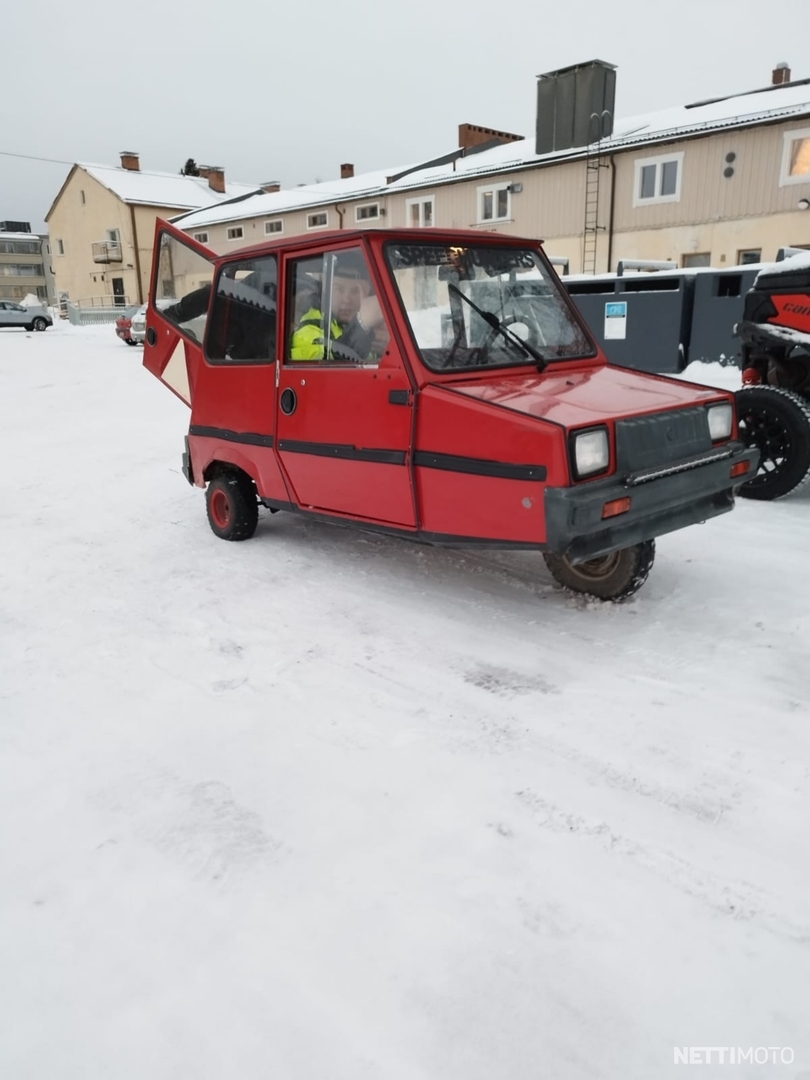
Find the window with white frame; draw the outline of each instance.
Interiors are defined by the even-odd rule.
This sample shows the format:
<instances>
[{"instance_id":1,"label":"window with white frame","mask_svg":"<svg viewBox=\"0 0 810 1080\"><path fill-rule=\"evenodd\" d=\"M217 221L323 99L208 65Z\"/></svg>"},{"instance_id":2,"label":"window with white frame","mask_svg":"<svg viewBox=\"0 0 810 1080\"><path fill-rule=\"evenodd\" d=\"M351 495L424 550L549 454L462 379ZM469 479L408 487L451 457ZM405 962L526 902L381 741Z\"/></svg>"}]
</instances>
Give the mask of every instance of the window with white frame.
<instances>
[{"instance_id":1,"label":"window with white frame","mask_svg":"<svg viewBox=\"0 0 810 1080\"><path fill-rule=\"evenodd\" d=\"M282 219L273 219L275 220L265 221L264 228L265 235L281 234L283 231L283 223Z\"/></svg>"},{"instance_id":2,"label":"window with white frame","mask_svg":"<svg viewBox=\"0 0 810 1080\"><path fill-rule=\"evenodd\" d=\"M355 218L356 222L368 221L380 218L380 209L378 203L356 206L355 211Z\"/></svg>"},{"instance_id":3,"label":"window with white frame","mask_svg":"<svg viewBox=\"0 0 810 1080\"><path fill-rule=\"evenodd\" d=\"M784 132L784 146L780 186L796 184L810 184L810 128Z\"/></svg>"},{"instance_id":4,"label":"window with white frame","mask_svg":"<svg viewBox=\"0 0 810 1080\"><path fill-rule=\"evenodd\" d=\"M244 235L244 231L242 226L236 226L227 228L227 237L228 241L232 241L242 239Z\"/></svg>"},{"instance_id":5,"label":"window with white frame","mask_svg":"<svg viewBox=\"0 0 810 1080\"><path fill-rule=\"evenodd\" d=\"M193 234L193 238L199 243L203 244L207 244L209 241L209 234L206 230L202 232L198 232Z\"/></svg>"},{"instance_id":6,"label":"window with white frame","mask_svg":"<svg viewBox=\"0 0 810 1080\"><path fill-rule=\"evenodd\" d=\"M681 178L683 165L683 152L636 160L635 165L635 178L633 206L639 206L660 203L680 201Z\"/></svg>"},{"instance_id":7,"label":"window with white frame","mask_svg":"<svg viewBox=\"0 0 810 1080\"><path fill-rule=\"evenodd\" d=\"M120 230L116 228L106 230L107 242L115 244L120 243Z\"/></svg>"},{"instance_id":8,"label":"window with white frame","mask_svg":"<svg viewBox=\"0 0 810 1080\"><path fill-rule=\"evenodd\" d=\"M406 200L406 224L410 227L433 227L435 219L435 201L433 196Z\"/></svg>"},{"instance_id":9,"label":"window with white frame","mask_svg":"<svg viewBox=\"0 0 810 1080\"><path fill-rule=\"evenodd\" d=\"M511 211L511 198L510 187L508 183L482 186L477 189L478 207L478 223L482 224L493 222L509 220Z\"/></svg>"},{"instance_id":10,"label":"window with white frame","mask_svg":"<svg viewBox=\"0 0 810 1080\"><path fill-rule=\"evenodd\" d=\"M737 256L737 265L747 265L756 264L761 262L761 249L743 249L738 251Z\"/></svg>"},{"instance_id":11,"label":"window with white frame","mask_svg":"<svg viewBox=\"0 0 810 1080\"><path fill-rule=\"evenodd\" d=\"M328 226L328 212L324 211L307 215L307 229L313 229L324 228Z\"/></svg>"}]
</instances>

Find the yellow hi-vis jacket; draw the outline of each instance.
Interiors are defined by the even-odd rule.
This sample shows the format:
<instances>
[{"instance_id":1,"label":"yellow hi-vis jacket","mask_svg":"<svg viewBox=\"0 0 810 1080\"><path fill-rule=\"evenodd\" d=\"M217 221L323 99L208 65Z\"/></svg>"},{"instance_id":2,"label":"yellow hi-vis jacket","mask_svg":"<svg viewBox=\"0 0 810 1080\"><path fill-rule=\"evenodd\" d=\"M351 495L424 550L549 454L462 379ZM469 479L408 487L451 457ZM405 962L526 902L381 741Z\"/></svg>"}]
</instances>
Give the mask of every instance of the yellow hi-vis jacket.
<instances>
[{"instance_id":1,"label":"yellow hi-vis jacket","mask_svg":"<svg viewBox=\"0 0 810 1080\"><path fill-rule=\"evenodd\" d=\"M292 360L303 361L320 360L324 359L324 339L323 314L315 308L311 308L303 314L298 326L292 335L290 356ZM332 318L330 330L332 340L338 340L343 334L342 327Z\"/></svg>"}]
</instances>

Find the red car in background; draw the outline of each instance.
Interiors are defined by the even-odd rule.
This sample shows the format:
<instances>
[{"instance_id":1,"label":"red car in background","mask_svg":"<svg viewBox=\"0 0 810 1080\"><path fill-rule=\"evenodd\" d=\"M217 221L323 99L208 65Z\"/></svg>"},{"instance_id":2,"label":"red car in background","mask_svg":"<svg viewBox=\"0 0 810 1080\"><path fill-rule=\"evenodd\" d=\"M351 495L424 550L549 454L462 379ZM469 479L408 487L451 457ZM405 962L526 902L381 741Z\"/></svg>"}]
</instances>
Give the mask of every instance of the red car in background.
<instances>
[{"instance_id":1,"label":"red car in background","mask_svg":"<svg viewBox=\"0 0 810 1080\"><path fill-rule=\"evenodd\" d=\"M137 305L123 309L121 313L115 320L115 331L117 336L127 344L132 346L138 343L131 337L131 322L132 316L139 310Z\"/></svg>"}]
</instances>

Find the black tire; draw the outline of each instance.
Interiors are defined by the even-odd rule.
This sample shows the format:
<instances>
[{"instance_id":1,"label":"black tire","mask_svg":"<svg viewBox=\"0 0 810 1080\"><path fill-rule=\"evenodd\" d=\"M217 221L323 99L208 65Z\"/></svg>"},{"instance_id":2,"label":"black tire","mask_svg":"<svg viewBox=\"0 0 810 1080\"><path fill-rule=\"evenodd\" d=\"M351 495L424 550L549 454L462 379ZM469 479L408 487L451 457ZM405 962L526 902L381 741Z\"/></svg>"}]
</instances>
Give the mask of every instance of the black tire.
<instances>
[{"instance_id":1,"label":"black tire","mask_svg":"<svg viewBox=\"0 0 810 1080\"><path fill-rule=\"evenodd\" d=\"M130 346L135 346L136 342L132 339L130 338L126 338L128 339L124 339L127 345Z\"/></svg>"},{"instance_id":2,"label":"black tire","mask_svg":"<svg viewBox=\"0 0 810 1080\"><path fill-rule=\"evenodd\" d=\"M802 397L788 390L769 386L755 386L742 388L735 394L740 438L746 445L760 450L760 459L756 475L740 487L739 494L749 499L770 500L779 498L797 489L810 478L810 406Z\"/></svg>"},{"instance_id":3,"label":"black tire","mask_svg":"<svg viewBox=\"0 0 810 1080\"><path fill-rule=\"evenodd\" d=\"M574 565L566 557L544 552L545 563L557 582L567 588L577 592L584 593L605 601L620 601L632 595L640 589L649 575L655 556L655 540L650 540L613 552L605 556Z\"/></svg>"},{"instance_id":4,"label":"black tire","mask_svg":"<svg viewBox=\"0 0 810 1080\"><path fill-rule=\"evenodd\" d=\"M222 539L232 541L242 541L251 538L256 530L258 519L258 504L253 482L243 473L229 472L221 474L209 482L206 492L206 505L209 524L215 535Z\"/></svg>"},{"instance_id":5,"label":"black tire","mask_svg":"<svg viewBox=\"0 0 810 1080\"><path fill-rule=\"evenodd\" d=\"M41 317L38 317L33 320L32 326L33 330L38 332L42 332L46 330L48 325L45 319Z\"/></svg>"}]
</instances>

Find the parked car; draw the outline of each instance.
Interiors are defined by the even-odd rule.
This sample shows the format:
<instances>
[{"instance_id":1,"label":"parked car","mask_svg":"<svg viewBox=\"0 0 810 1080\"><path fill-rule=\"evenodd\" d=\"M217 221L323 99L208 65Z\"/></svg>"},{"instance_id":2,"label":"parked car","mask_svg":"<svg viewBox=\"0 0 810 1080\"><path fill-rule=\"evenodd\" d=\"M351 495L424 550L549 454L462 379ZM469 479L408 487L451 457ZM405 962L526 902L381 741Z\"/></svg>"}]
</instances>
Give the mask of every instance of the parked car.
<instances>
[{"instance_id":1,"label":"parked car","mask_svg":"<svg viewBox=\"0 0 810 1080\"><path fill-rule=\"evenodd\" d=\"M656 537L732 510L738 486L756 472L760 452L738 440L733 393L608 364L537 240L466 230L415 229L347 231L273 241L220 257L161 220L157 222L150 305L146 316L144 366L191 408L182 471L190 483L206 489L207 519L216 537L245 541L256 531L260 506L433 544L527 549L541 553L554 579L570 589L606 600L621 600L641 587L653 564Z\"/></svg>"},{"instance_id":2,"label":"parked car","mask_svg":"<svg viewBox=\"0 0 810 1080\"><path fill-rule=\"evenodd\" d=\"M139 310L138 305L125 308L115 320L115 332L118 337L128 345L134 345L137 343L131 333L131 319Z\"/></svg>"},{"instance_id":3,"label":"parked car","mask_svg":"<svg viewBox=\"0 0 810 1080\"><path fill-rule=\"evenodd\" d=\"M130 344L143 344L146 332L146 316L148 305L144 304L136 309L131 318L130 325L130 335L131 339ZM176 302L174 298L165 298L158 301L157 305L160 310Z\"/></svg>"},{"instance_id":4,"label":"parked car","mask_svg":"<svg viewBox=\"0 0 810 1080\"><path fill-rule=\"evenodd\" d=\"M0 300L0 327L19 327L31 331L43 331L54 324L46 309L42 306L32 307L27 307L8 300Z\"/></svg>"}]
</instances>

